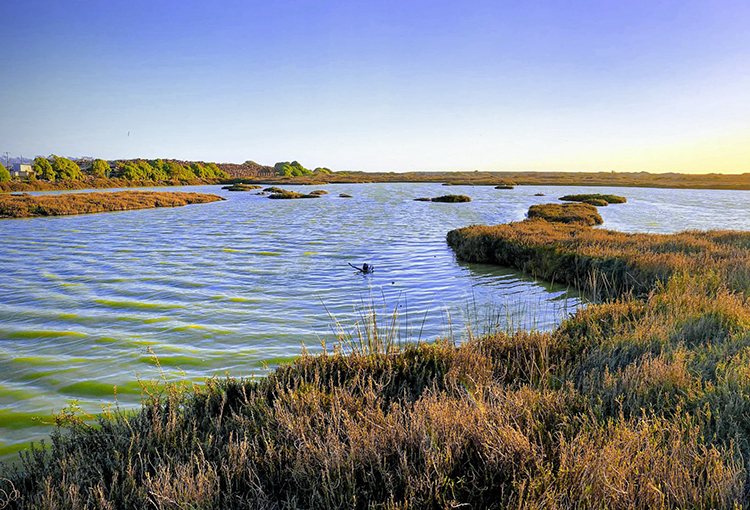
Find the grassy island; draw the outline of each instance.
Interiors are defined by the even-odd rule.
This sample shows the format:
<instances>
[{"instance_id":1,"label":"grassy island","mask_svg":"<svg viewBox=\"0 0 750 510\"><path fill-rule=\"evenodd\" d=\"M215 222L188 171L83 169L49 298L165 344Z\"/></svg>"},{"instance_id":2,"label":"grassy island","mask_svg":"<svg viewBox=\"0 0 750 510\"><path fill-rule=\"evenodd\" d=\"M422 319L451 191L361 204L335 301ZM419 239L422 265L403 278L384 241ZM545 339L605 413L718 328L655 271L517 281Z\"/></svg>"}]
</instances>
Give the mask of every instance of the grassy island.
<instances>
[{"instance_id":1,"label":"grassy island","mask_svg":"<svg viewBox=\"0 0 750 510\"><path fill-rule=\"evenodd\" d=\"M71 215L167 207L176 207L191 204L205 203L226 200L218 195L180 192L121 191L117 192L66 193L66 194L34 196L26 193L10 195L0 195L0 218L24 218L29 217Z\"/></svg>"},{"instance_id":2,"label":"grassy island","mask_svg":"<svg viewBox=\"0 0 750 510\"><path fill-rule=\"evenodd\" d=\"M559 198L562 201L566 201L590 203L593 201L600 202L604 202L605 205L626 203L627 201L625 197L609 194L578 194L574 195L566 195Z\"/></svg>"},{"instance_id":3,"label":"grassy island","mask_svg":"<svg viewBox=\"0 0 750 510\"><path fill-rule=\"evenodd\" d=\"M528 215L529 218L540 218L551 222L564 223L578 223L590 226L603 224L603 221L595 206L590 204L562 204L551 203L534 205L529 208Z\"/></svg>"},{"instance_id":4,"label":"grassy island","mask_svg":"<svg viewBox=\"0 0 750 510\"><path fill-rule=\"evenodd\" d=\"M467 196L463 195L445 195L437 197L432 198L429 200L433 202L452 203L460 203L471 202L471 198Z\"/></svg>"}]
</instances>

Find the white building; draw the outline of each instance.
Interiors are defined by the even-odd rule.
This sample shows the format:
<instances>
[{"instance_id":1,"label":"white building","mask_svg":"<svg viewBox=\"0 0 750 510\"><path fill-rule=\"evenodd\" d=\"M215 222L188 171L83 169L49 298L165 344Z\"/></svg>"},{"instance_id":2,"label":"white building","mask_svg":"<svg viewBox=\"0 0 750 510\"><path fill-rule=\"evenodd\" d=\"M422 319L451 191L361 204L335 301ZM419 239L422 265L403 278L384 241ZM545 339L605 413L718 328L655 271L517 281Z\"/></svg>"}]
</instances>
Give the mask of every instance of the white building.
<instances>
[{"instance_id":1,"label":"white building","mask_svg":"<svg viewBox=\"0 0 750 510\"><path fill-rule=\"evenodd\" d=\"M36 173L32 170L32 166L28 164L13 164L9 171L11 178L27 178L31 175Z\"/></svg>"}]
</instances>

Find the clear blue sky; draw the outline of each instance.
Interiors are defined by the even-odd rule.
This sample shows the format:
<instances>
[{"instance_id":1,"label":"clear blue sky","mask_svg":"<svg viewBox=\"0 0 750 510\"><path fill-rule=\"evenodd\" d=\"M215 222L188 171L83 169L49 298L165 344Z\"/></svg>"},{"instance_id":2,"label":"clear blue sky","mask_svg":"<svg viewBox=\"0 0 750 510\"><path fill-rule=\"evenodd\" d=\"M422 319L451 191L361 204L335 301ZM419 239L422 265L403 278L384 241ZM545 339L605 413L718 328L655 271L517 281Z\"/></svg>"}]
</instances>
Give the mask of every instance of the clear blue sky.
<instances>
[{"instance_id":1,"label":"clear blue sky","mask_svg":"<svg viewBox=\"0 0 750 510\"><path fill-rule=\"evenodd\" d=\"M523 1L294 1L26 0L1 2L0 17L3 81L0 91L0 151L25 156L44 154L113 158L160 157L226 162L298 160L307 167L326 166L336 170L396 171L417 170L587 170L711 172L750 172L750 4L747 0Z\"/></svg>"}]
</instances>

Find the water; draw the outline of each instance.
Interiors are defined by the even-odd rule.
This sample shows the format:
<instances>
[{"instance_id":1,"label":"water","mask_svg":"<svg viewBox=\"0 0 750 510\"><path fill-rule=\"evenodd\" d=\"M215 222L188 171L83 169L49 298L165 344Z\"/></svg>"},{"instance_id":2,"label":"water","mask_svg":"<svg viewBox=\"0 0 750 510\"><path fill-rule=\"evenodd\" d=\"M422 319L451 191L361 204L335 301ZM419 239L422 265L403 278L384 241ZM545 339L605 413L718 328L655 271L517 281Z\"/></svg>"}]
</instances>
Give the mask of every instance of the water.
<instances>
[{"instance_id":1,"label":"water","mask_svg":"<svg viewBox=\"0 0 750 510\"><path fill-rule=\"evenodd\" d=\"M567 187L519 187L514 190L496 190L491 187L445 187L435 184L372 184L364 185L325 185L330 195L310 200L272 200L246 192L226 192L215 186L158 189L216 193L229 198L224 202L183 207L79 216L0 221L0 274L4 275L0 295L0 455L7 455L49 432L49 415L72 402L93 413L117 399L121 407L133 407L140 399L139 379L148 380L160 377L154 355L168 376L198 382L213 375L254 376L298 355L304 347L313 352L334 341L334 323L352 332L363 312L374 308L380 318L395 316L399 340L430 340L446 335L461 341L469 334L513 327L551 329L580 304L580 297L564 288L552 287L505 268L457 262L444 240L448 230L472 224L494 224L522 220L530 204L549 202L566 193L597 192L625 195L629 203L600 208L606 227L626 231L672 232L689 228L749 228L748 192ZM473 197L470 204L415 203L412 198L462 192ZM376 273L363 277L347 265L375 264ZM339 193L350 193L354 198L338 198ZM293 187L308 192L319 187Z\"/></svg>"}]
</instances>

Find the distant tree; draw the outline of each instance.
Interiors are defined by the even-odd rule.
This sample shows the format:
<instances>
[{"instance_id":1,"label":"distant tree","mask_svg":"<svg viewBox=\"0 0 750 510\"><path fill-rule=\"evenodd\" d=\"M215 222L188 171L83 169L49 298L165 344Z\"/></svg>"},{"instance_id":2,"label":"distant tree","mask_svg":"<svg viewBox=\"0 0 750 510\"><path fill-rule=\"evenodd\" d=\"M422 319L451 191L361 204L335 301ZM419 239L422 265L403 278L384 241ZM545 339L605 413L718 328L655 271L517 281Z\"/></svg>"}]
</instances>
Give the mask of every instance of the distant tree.
<instances>
[{"instance_id":1,"label":"distant tree","mask_svg":"<svg viewBox=\"0 0 750 510\"><path fill-rule=\"evenodd\" d=\"M104 160L100 159L96 159L92 165L91 172L94 177L99 178L108 178L110 171L110 167L108 163Z\"/></svg>"},{"instance_id":2,"label":"distant tree","mask_svg":"<svg viewBox=\"0 0 750 510\"><path fill-rule=\"evenodd\" d=\"M279 162L274 165L274 170L277 175L288 176L298 176L305 175L313 173L304 167L297 161L290 162Z\"/></svg>"},{"instance_id":3,"label":"distant tree","mask_svg":"<svg viewBox=\"0 0 750 510\"><path fill-rule=\"evenodd\" d=\"M55 171L47 158L46 158L40 156L35 158L33 164L32 168L38 177L38 178L54 182L56 177Z\"/></svg>"},{"instance_id":4,"label":"distant tree","mask_svg":"<svg viewBox=\"0 0 750 510\"><path fill-rule=\"evenodd\" d=\"M52 167L54 169L57 179L68 180L79 180L83 178L83 175L78 165L74 162L66 158L52 155L53 160Z\"/></svg>"},{"instance_id":5,"label":"distant tree","mask_svg":"<svg viewBox=\"0 0 750 510\"><path fill-rule=\"evenodd\" d=\"M213 163L208 163L205 168L211 173L211 177L218 178L227 178L230 176L226 172L220 169L217 165Z\"/></svg>"},{"instance_id":6,"label":"distant tree","mask_svg":"<svg viewBox=\"0 0 750 510\"><path fill-rule=\"evenodd\" d=\"M318 167L312 172L316 173L331 174L332 172L331 170L325 167Z\"/></svg>"},{"instance_id":7,"label":"distant tree","mask_svg":"<svg viewBox=\"0 0 750 510\"><path fill-rule=\"evenodd\" d=\"M9 181L11 177L9 172L6 168L1 162L0 165L0 181Z\"/></svg>"}]
</instances>

